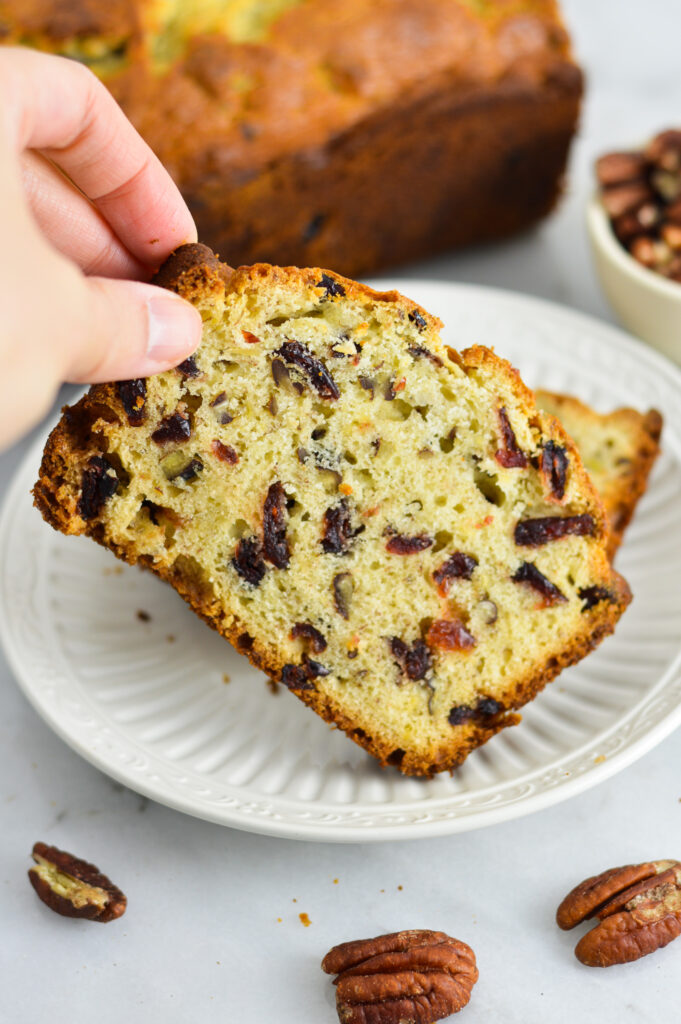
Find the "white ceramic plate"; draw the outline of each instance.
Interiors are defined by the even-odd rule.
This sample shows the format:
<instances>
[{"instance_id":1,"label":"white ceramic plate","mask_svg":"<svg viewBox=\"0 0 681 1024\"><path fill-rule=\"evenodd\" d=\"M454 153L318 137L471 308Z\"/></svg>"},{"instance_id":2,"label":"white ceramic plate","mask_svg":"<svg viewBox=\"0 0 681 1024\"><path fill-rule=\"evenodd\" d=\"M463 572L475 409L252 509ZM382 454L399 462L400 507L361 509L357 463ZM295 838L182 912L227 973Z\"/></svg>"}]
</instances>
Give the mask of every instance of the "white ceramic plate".
<instances>
[{"instance_id":1,"label":"white ceramic plate","mask_svg":"<svg viewBox=\"0 0 681 1024\"><path fill-rule=\"evenodd\" d=\"M24 692L53 729L80 754L120 782L162 803L205 819L255 832L326 841L371 841L437 835L478 828L554 804L607 778L647 751L681 721L681 373L654 352L607 325L536 299L482 288L405 280L400 288L445 321L445 340L458 347L483 342L512 360L530 385L571 392L604 411L620 404L659 408L665 416L664 450L618 558L618 567L630 582L635 598L613 637L579 665L566 671L523 711L523 721L472 754L456 773L421 782L383 769L339 732L333 731L288 693L271 693L263 676L197 619L172 590L148 574L124 566L86 538L67 538L51 530L31 506L30 489L36 477L40 449L31 450L11 487L0 524L0 624L7 654Z\"/></svg>"}]
</instances>

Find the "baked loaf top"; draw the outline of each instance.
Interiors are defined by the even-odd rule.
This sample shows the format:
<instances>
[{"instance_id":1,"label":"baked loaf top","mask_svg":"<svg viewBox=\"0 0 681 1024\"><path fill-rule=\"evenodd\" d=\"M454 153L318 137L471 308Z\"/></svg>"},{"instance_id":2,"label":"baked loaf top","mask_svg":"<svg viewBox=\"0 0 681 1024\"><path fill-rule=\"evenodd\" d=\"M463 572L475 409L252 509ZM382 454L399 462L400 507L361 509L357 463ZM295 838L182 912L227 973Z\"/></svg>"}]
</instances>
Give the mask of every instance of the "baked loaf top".
<instances>
[{"instance_id":1,"label":"baked loaf top","mask_svg":"<svg viewBox=\"0 0 681 1024\"><path fill-rule=\"evenodd\" d=\"M607 414L600 414L576 398L538 390L536 396L538 406L558 419L576 444L585 466L604 503L610 527L608 550L611 557L615 554L640 498L645 491L649 475L660 450L659 443L663 424L662 415L654 409L641 413L631 408L621 408Z\"/></svg>"},{"instance_id":2,"label":"baked loaf top","mask_svg":"<svg viewBox=\"0 0 681 1024\"><path fill-rule=\"evenodd\" d=\"M172 583L197 611L268 674L382 760L408 773L425 775L454 766L501 728L518 720L512 712L611 631L629 599L628 589L606 559L606 515L573 445L556 420L537 411L533 396L510 365L482 346L459 353L442 345L436 319L396 292L380 293L322 270L255 266L229 271L202 246L190 245L173 254L156 279L198 305L204 320L204 339L194 357L158 377L95 387L74 408L67 408L47 444L34 499L47 521L64 532L89 534L130 562L141 562Z\"/></svg>"},{"instance_id":3,"label":"baked loaf top","mask_svg":"<svg viewBox=\"0 0 681 1024\"><path fill-rule=\"evenodd\" d=\"M89 64L104 80L148 142L179 182L195 181L214 176L217 168L237 185L275 156L319 146L367 116L456 84L465 103L477 92L498 85L510 91L533 91L548 81L567 80L579 93L581 74L571 59L569 41L554 0L336 0L331 4L323 0L120 0L0 0L0 38L9 43L23 43L72 56Z\"/></svg>"}]
</instances>

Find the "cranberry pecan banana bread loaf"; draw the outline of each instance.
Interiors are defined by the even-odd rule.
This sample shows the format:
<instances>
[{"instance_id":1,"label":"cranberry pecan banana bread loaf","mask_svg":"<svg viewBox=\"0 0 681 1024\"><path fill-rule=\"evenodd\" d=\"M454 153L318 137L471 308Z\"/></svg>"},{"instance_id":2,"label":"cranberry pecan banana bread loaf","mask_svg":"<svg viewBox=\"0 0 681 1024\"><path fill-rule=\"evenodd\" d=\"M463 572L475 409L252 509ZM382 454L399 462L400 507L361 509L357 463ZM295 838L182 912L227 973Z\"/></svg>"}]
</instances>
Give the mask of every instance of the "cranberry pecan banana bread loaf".
<instances>
[{"instance_id":1,"label":"cranberry pecan banana bread loaf","mask_svg":"<svg viewBox=\"0 0 681 1024\"><path fill-rule=\"evenodd\" d=\"M201 238L236 261L331 266L352 276L450 247L506 236L537 221L555 204L579 110L582 82L556 0L282 0L0 0L0 38L62 53L91 65L177 181L194 214Z\"/></svg>"},{"instance_id":2,"label":"cranberry pecan banana bread loaf","mask_svg":"<svg viewBox=\"0 0 681 1024\"><path fill-rule=\"evenodd\" d=\"M640 498L646 489L648 478L659 452L659 441L663 424L661 414L653 409L644 414L630 408L619 408L608 414L600 414L574 397L538 390L535 395L538 406L544 411L556 417L576 444L583 462L605 506L610 529L608 549L611 557L615 554Z\"/></svg>"},{"instance_id":3,"label":"cranberry pecan banana bread loaf","mask_svg":"<svg viewBox=\"0 0 681 1024\"><path fill-rule=\"evenodd\" d=\"M205 323L202 345L193 357L158 377L94 387L78 404L65 410L46 447L34 498L45 519L65 533L86 533L129 562L143 564L171 583L192 607L264 671L381 760L413 775L428 775L461 763L469 751L519 719L514 713L565 666L583 657L612 629L630 597L625 582L611 569L605 551L605 512L572 444L555 420L536 411L534 399L510 365L482 346L458 353L440 343L437 320L396 292L380 293L325 271L256 265L231 272L203 246L190 245L172 255L156 279L197 304Z\"/></svg>"}]
</instances>

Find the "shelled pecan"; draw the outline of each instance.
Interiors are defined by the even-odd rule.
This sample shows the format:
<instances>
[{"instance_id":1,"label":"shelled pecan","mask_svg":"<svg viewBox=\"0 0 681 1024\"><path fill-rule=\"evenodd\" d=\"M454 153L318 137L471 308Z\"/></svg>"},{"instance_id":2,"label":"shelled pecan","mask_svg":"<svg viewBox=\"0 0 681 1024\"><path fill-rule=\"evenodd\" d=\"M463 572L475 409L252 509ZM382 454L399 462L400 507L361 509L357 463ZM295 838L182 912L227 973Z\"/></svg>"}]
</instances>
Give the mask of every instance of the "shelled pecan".
<instances>
[{"instance_id":1,"label":"shelled pecan","mask_svg":"<svg viewBox=\"0 0 681 1024\"><path fill-rule=\"evenodd\" d=\"M322 969L328 974L337 974L337 1010L341 1024L429 1024L459 1011L467 1004L478 975L474 953L466 944L441 932L425 930L406 930L369 939L347 942L332 948L322 962Z\"/></svg>"},{"instance_id":2,"label":"shelled pecan","mask_svg":"<svg viewBox=\"0 0 681 1024\"><path fill-rule=\"evenodd\" d=\"M639 263L677 282L681 282L681 131L669 130L656 135L643 151L607 153L596 162L596 175L601 188L601 200L611 220L613 231L620 242Z\"/></svg>"},{"instance_id":3,"label":"shelled pecan","mask_svg":"<svg viewBox=\"0 0 681 1024\"><path fill-rule=\"evenodd\" d=\"M31 853L36 865L28 870L29 879L39 898L51 909L62 916L82 918L106 923L119 917L125 912L127 900L124 894L94 865L82 860L67 852L41 842L36 842Z\"/></svg>"},{"instance_id":4,"label":"shelled pecan","mask_svg":"<svg viewBox=\"0 0 681 1024\"><path fill-rule=\"evenodd\" d=\"M560 928L569 929L586 920L596 916L599 921L577 944L574 955L587 966L603 967L634 961L666 945L681 934L681 863L674 860L659 860L610 869L579 884L567 895L558 908L556 919Z\"/></svg>"}]
</instances>

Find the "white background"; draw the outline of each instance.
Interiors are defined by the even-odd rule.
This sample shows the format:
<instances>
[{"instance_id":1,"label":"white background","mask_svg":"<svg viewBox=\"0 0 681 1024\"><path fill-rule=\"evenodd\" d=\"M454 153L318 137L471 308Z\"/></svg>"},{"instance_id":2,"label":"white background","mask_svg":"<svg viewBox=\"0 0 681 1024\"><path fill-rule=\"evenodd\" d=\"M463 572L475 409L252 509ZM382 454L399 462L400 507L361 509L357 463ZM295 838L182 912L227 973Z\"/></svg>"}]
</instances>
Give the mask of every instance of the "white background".
<instances>
[{"instance_id":1,"label":"white background","mask_svg":"<svg viewBox=\"0 0 681 1024\"><path fill-rule=\"evenodd\" d=\"M334 1024L333 989L317 964L335 942L408 927L443 929L472 944L479 960L480 980L461 1021L515 1024L634 1021L661 1024L678 1020L681 941L635 964L604 971L585 969L573 958L574 935L561 933L552 922L556 905L573 883L608 866L652 858L681 856L681 734L677 732L639 762L598 788L553 809L483 831L442 839L374 845L333 846L253 836L197 821L151 803L98 773L54 736L25 702L0 654L0 1023L145 1022ZM392 280L413 276L476 282L533 293L609 319L591 270L583 225L584 204L592 186L591 165L596 154L681 122L681 5L672 0L564 0L563 6L587 77L587 96L579 139L573 150L568 192L559 212L533 233L508 244L404 268ZM25 877L31 845L39 838L95 860L127 893L130 906L125 918L106 927L58 918L37 901ZM0 458L0 478L3 494L26 442ZM312 925L303 928L298 913L308 913Z\"/></svg>"}]
</instances>

